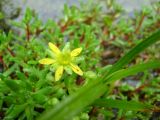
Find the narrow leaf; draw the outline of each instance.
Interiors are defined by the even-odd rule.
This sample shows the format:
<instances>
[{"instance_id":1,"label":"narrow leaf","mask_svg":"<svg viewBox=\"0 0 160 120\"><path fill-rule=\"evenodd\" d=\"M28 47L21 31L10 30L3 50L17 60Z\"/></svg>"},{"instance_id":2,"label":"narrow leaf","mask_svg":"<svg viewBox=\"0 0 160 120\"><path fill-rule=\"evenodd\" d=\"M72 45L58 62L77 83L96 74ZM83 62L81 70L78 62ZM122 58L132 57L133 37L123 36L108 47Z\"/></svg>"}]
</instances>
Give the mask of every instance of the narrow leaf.
<instances>
[{"instance_id":1,"label":"narrow leaf","mask_svg":"<svg viewBox=\"0 0 160 120\"><path fill-rule=\"evenodd\" d=\"M144 63L138 64L126 69L122 69L111 74L103 80L105 83L110 83L115 81L116 80L121 79L128 76L133 75L139 72L141 72L145 70L150 69L160 68L160 61L158 60L153 60L155 61L151 61Z\"/></svg>"},{"instance_id":2,"label":"narrow leaf","mask_svg":"<svg viewBox=\"0 0 160 120\"><path fill-rule=\"evenodd\" d=\"M107 99L99 99L95 101L94 104L95 106L106 107L117 108L127 110L132 110L137 111L149 109L153 108L153 106L146 104L136 101L119 100Z\"/></svg>"}]
</instances>

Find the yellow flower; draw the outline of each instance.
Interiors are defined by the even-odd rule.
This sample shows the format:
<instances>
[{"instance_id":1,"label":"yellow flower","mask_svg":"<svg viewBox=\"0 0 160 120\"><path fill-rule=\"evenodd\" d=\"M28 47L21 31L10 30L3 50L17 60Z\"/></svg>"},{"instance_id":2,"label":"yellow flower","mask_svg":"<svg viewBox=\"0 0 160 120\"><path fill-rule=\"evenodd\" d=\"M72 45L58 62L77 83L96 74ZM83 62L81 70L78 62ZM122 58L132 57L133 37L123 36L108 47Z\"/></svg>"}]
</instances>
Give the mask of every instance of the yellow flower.
<instances>
[{"instance_id":1,"label":"yellow flower","mask_svg":"<svg viewBox=\"0 0 160 120\"><path fill-rule=\"evenodd\" d=\"M83 48L79 48L72 50L74 51L69 52L71 51L67 50L60 51L58 47L53 44L49 42L49 44L48 44L50 49L51 49L54 54L54 58L45 58L38 61L40 62L38 63L47 65L52 64L54 65L55 64L57 65L55 75L55 80L58 81L62 76L63 72L65 68L70 68L77 74L81 76L83 75L83 73L81 69L75 64L74 63L76 57L81 53L82 49Z\"/></svg>"}]
</instances>

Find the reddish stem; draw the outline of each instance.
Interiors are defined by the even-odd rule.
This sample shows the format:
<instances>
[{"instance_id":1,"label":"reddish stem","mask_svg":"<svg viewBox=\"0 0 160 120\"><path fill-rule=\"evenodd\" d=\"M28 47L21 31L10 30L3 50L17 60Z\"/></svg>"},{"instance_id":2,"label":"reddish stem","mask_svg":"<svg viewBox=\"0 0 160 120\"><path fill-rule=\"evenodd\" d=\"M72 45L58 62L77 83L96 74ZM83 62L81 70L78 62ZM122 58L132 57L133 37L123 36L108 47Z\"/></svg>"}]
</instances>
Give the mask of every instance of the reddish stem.
<instances>
[{"instance_id":1,"label":"reddish stem","mask_svg":"<svg viewBox=\"0 0 160 120\"><path fill-rule=\"evenodd\" d=\"M145 16L146 15L142 14L140 21L136 29L135 30L136 35L139 31L141 27L144 20Z\"/></svg>"},{"instance_id":2,"label":"reddish stem","mask_svg":"<svg viewBox=\"0 0 160 120\"><path fill-rule=\"evenodd\" d=\"M44 29L41 29L37 28L35 33L37 37L42 31L43 33Z\"/></svg>"},{"instance_id":3,"label":"reddish stem","mask_svg":"<svg viewBox=\"0 0 160 120\"><path fill-rule=\"evenodd\" d=\"M150 84L145 84L143 85L142 85L136 89L135 88L135 92L139 92L143 89L149 85Z\"/></svg>"},{"instance_id":4,"label":"reddish stem","mask_svg":"<svg viewBox=\"0 0 160 120\"><path fill-rule=\"evenodd\" d=\"M3 67L6 68L7 68L6 64L4 63L3 56L0 56L0 63L2 63Z\"/></svg>"},{"instance_id":5,"label":"reddish stem","mask_svg":"<svg viewBox=\"0 0 160 120\"><path fill-rule=\"evenodd\" d=\"M15 57L15 55L12 50L8 47L7 48L7 49L11 56Z\"/></svg>"},{"instance_id":6,"label":"reddish stem","mask_svg":"<svg viewBox=\"0 0 160 120\"><path fill-rule=\"evenodd\" d=\"M61 31L62 33L67 29L68 25L69 24L65 24L65 25L61 27Z\"/></svg>"},{"instance_id":7,"label":"reddish stem","mask_svg":"<svg viewBox=\"0 0 160 120\"><path fill-rule=\"evenodd\" d=\"M82 43L85 37L84 33L83 33L80 38L80 43Z\"/></svg>"},{"instance_id":8,"label":"reddish stem","mask_svg":"<svg viewBox=\"0 0 160 120\"><path fill-rule=\"evenodd\" d=\"M30 38L30 31L29 24L26 24L26 35L28 42Z\"/></svg>"}]
</instances>

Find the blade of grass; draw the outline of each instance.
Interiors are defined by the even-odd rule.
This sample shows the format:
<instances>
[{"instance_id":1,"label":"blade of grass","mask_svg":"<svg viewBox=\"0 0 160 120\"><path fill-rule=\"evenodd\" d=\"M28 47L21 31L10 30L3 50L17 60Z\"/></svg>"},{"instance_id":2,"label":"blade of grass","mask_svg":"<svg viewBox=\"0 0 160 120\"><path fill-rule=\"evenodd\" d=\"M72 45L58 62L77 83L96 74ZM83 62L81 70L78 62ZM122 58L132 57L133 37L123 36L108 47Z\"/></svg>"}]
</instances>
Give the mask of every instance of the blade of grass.
<instances>
[{"instance_id":1,"label":"blade of grass","mask_svg":"<svg viewBox=\"0 0 160 120\"><path fill-rule=\"evenodd\" d=\"M99 99L95 101L94 104L95 106L106 107L113 108L117 108L125 110L129 110L140 111L151 109L153 108L153 106L148 104L143 103L136 101L119 100L107 99Z\"/></svg>"},{"instance_id":2,"label":"blade of grass","mask_svg":"<svg viewBox=\"0 0 160 120\"><path fill-rule=\"evenodd\" d=\"M141 72L145 70L155 68L159 68L160 66L160 61L158 60L153 60L155 61L150 61L146 63L144 63L138 64L126 69L122 69L115 72L107 76L103 81L108 84L109 83L115 82L116 80L121 79L130 75L133 75L139 72Z\"/></svg>"}]
</instances>

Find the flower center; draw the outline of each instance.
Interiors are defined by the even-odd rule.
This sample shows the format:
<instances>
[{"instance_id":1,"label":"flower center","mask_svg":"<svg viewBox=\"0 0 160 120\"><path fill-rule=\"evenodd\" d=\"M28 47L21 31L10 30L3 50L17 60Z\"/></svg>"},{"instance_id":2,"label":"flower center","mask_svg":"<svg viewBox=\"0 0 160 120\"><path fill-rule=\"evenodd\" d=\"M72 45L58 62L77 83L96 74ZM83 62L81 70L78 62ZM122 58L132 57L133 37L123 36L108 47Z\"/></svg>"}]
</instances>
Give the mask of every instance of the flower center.
<instances>
[{"instance_id":1,"label":"flower center","mask_svg":"<svg viewBox=\"0 0 160 120\"><path fill-rule=\"evenodd\" d=\"M57 60L59 64L64 65L68 65L71 61L71 56L69 52L63 52L65 53L61 53L57 56Z\"/></svg>"}]
</instances>

